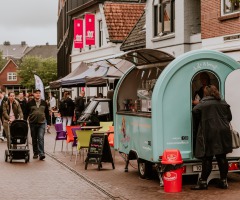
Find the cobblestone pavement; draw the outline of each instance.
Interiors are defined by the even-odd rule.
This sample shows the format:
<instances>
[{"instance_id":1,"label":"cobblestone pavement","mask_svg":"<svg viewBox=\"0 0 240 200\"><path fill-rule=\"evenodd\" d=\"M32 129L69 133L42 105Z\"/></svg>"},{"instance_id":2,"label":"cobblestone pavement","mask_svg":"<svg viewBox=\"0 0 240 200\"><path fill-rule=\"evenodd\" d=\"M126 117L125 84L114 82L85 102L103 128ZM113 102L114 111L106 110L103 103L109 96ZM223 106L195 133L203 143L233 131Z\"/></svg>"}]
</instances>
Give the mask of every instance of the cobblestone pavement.
<instances>
[{"instance_id":1,"label":"cobblestone pavement","mask_svg":"<svg viewBox=\"0 0 240 200\"><path fill-rule=\"evenodd\" d=\"M34 200L47 199L45 200L76 199L92 199L90 200L98 199L102 200L109 199L105 194L98 190L71 171L57 162L51 157L47 156L45 161L41 161L37 159L33 160L32 157L32 151L31 154L30 162L26 164L23 160L12 161L14 163L9 163L4 162L4 152L6 148L6 142L0 142L0 169L0 199L13 200L13 199L20 200L25 199Z\"/></svg>"},{"instance_id":2,"label":"cobblestone pavement","mask_svg":"<svg viewBox=\"0 0 240 200\"><path fill-rule=\"evenodd\" d=\"M183 178L183 191L179 193L165 193L163 189L159 185L159 181L157 176L153 176L151 180L140 179L137 170L137 164L134 160L129 167L129 172L124 172L124 167L125 163L123 158L116 152L115 161L115 170L112 169L111 163L104 163L102 168L99 172L96 165L89 164L87 171L84 168L83 158L79 159L75 166L75 154L70 162L71 152L71 148L69 143L67 153L64 141L64 152L61 151L61 141L57 141L56 152L53 153L55 134L53 127L51 127L51 134L45 134L45 150L47 154L45 161L32 160L32 149L30 145L31 155L30 163L26 164L22 161L11 163L4 163L4 153L6 142L0 142L0 149L2 153L0 157L2 161L0 173L0 191L1 189L0 199L78 199L83 200L100 199L121 199L125 200L154 199L207 199L209 200L218 198L231 200L232 199L239 199L240 193L240 174L235 173L229 175L228 179L229 183L229 190L216 189L214 182L210 182L208 191L191 191L190 187L197 182L197 177L188 176Z\"/></svg>"}]
</instances>

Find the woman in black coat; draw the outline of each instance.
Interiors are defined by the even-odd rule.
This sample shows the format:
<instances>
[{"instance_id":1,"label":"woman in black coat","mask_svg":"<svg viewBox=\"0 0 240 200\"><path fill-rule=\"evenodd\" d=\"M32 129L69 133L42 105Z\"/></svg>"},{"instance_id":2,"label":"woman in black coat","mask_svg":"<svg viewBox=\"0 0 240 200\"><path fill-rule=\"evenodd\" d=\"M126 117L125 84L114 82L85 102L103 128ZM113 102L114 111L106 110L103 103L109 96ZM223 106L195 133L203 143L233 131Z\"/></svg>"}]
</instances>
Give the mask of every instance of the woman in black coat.
<instances>
[{"instance_id":1,"label":"woman in black coat","mask_svg":"<svg viewBox=\"0 0 240 200\"><path fill-rule=\"evenodd\" d=\"M213 156L215 156L219 167L220 173L220 178L219 187L223 189L228 189L227 179L228 167L228 162L226 158L226 154L232 152L232 138L229 124L232 118L230 107L225 101L221 99L219 92L214 85L210 85L204 87L204 97L198 105L194 107L192 112L193 116L193 129L194 135L196 139L195 152L195 157L202 159L202 173L197 185L190 189L197 190L207 189L207 179L211 172L212 168L212 162Z\"/></svg>"},{"instance_id":2,"label":"woman in black coat","mask_svg":"<svg viewBox=\"0 0 240 200\"><path fill-rule=\"evenodd\" d=\"M72 117L73 119L75 105L73 101L70 97L70 95L68 91L66 91L65 90L64 95L60 102L59 108L59 112L62 118L63 122L63 130L66 131L66 125L71 126L72 122Z\"/></svg>"}]
</instances>

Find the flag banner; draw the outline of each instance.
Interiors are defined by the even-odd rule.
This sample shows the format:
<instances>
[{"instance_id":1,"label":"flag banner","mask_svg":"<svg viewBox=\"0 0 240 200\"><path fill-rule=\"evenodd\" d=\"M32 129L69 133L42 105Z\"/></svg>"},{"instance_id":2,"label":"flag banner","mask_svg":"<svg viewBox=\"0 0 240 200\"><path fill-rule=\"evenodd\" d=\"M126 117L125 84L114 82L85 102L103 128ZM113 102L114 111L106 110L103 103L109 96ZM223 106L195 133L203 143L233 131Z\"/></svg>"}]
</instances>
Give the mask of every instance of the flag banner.
<instances>
[{"instance_id":1,"label":"flag banner","mask_svg":"<svg viewBox=\"0 0 240 200\"><path fill-rule=\"evenodd\" d=\"M74 48L83 48L83 20L81 19L75 19L74 22Z\"/></svg>"},{"instance_id":2,"label":"flag banner","mask_svg":"<svg viewBox=\"0 0 240 200\"><path fill-rule=\"evenodd\" d=\"M95 15L93 14L85 14L85 33L86 45L95 45Z\"/></svg>"},{"instance_id":3,"label":"flag banner","mask_svg":"<svg viewBox=\"0 0 240 200\"><path fill-rule=\"evenodd\" d=\"M34 74L35 84L35 89L40 89L41 91L41 99L45 100L44 90L44 86L42 81L40 77L39 76Z\"/></svg>"}]
</instances>

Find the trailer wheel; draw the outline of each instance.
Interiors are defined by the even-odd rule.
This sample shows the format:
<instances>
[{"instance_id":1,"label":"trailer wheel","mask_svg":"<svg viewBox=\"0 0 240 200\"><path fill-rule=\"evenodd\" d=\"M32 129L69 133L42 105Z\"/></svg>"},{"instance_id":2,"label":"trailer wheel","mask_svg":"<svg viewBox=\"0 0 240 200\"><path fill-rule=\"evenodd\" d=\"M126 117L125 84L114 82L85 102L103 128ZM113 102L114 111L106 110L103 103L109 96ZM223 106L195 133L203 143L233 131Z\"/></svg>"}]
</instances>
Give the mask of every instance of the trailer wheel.
<instances>
[{"instance_id":1,"label":"trailer wheel","mask_svg":"<svg viewBox=\"0 0 240 200\"><path fill-rule=\"evenodd\" d=\"M149 178L150 178L150 177L152 173L152 163L150 162L139 159L138 162L138 170L140 178L144 179Z\"/></svg>"}]
</instances>

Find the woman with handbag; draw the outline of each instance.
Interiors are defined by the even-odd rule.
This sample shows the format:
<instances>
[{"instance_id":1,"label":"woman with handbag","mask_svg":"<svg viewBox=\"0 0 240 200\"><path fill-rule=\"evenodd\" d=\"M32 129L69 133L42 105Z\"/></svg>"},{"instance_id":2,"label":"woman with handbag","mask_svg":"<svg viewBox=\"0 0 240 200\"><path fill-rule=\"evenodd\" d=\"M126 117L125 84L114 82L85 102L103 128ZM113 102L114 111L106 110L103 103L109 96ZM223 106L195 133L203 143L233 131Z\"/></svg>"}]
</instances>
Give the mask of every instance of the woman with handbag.
<instances>
[{"instance_id":1,"label":"woman with handbag","mask_svg":"<svg viewBox=\"0 0 240 200\"><path fill-rule=\"evenodd\" d=\"M224 100L221 100L220 94L215 85L209 85L204 87L204 96L200 103L192 109L193 119L193 134L195 134L196 141L195 148L195 157L202 159L202 170L201 177L198 182L197 185L191 188L193 190L203 190L208 188L207 181L208 177L212 170L212 162L214 155L217 161L220 172L220 180L218 186L223 189L227 189L228 187L227 179L228 169L228 162L226 158L226 154L232 152L232 138L230 130L229 124L232 118L230 107Z\"/></svg>"}]
</instances>

